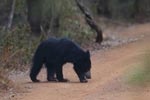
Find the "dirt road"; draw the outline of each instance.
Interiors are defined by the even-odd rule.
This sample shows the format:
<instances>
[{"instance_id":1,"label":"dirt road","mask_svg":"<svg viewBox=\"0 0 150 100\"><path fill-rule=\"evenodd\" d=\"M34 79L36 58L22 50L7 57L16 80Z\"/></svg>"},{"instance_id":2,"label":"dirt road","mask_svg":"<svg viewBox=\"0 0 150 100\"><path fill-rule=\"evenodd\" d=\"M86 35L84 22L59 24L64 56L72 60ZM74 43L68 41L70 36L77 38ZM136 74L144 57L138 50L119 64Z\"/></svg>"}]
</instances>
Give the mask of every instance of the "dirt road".
<instances>
[{"instance_id":1,"label":"dirt road","mask_svg":"<svg viewBox=\"0 0 150 100\"><path fill-rule=\"evenodd\" d=\"M142 38L134 42L133 42L126 44L107 50L98 50L93 52L95 53L92 53L92 79L87 83L79 83L78 79L72 68L72 64L66 64L64 67L64 71L65 77L69 79L71 81L67 83L52 83L44 82L45 78L46 77L45 70L42 70L42 71L39 76L42 81L43 79L43 83L29 83L31 82L27 76L25 76L23 80L25 80L20 84L26 85L28 89L27 88L28 92L19 95L14 99L19 100L150 100L150 87L142 88L142 89L132 86L128 85L126 81L126 76L133 65L137 64L141 59L140 57L144 54L147 49L150 48L150 24L143 24L145 25L141 25L133 27L132 27L119 31L118 32L119 35L123 37L131 37L135 36L140 37L142 34Z\"/></svg>"}]
</instances>

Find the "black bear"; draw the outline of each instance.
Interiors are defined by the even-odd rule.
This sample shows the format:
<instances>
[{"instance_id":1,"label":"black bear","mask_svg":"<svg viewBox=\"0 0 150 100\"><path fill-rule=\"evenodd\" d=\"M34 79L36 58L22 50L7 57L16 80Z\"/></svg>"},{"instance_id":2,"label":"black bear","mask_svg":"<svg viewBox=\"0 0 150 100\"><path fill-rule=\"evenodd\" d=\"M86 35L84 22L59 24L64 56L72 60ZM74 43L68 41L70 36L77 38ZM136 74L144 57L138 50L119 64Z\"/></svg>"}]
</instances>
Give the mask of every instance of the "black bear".
<instances>
[{"instance_id":1,"label":"black bear","mask_svg":"<svg viewBox=\"0 0 150 100\"><path fill-rule=\"evenodd\" d=\"M75 66L73 67L76 73L79 78L80 82L88 82L86 79L86 78L89 79L91 78L90 70L91 68L91 64L90 55L89 51L83 51L77 44L70 40L66 38L57 39L55 38L50 38L50 39L43 41L38 47L34 55L33 60L33 64L31 68L30 75L31 80L34 82L38 82L41 81L36 78L41 69L43 64L46 66L47 70L47 80L49 81L53 81L66 82L69 80L65 79L64 80L62 69L63 65L68 62L73 64ZM55 75L56 73L56 78L54 77Z\"/></svg>"}]
</instances>

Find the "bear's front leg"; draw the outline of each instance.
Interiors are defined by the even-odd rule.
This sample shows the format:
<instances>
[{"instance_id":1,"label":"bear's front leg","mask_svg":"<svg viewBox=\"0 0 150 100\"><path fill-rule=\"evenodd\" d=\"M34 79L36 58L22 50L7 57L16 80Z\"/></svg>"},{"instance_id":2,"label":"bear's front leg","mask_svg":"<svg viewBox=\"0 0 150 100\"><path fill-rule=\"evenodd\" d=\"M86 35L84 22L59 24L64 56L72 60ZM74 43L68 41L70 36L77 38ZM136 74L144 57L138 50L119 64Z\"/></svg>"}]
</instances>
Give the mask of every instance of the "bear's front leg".
<instances>
[{"instance_id":1,"label":"bear's front leg","mask_svg":"<svg viewBox=\"0 0 150 100\"><path fill-rule=\"evenodd\" d=\"M81 73L75 66L74 69L78 76L81 83L87 83L88 82L85 77L85 73Z\"/></svg>"},{"instance_id":2,"label":"bear's front leg","mask_svg":"<svg viewBox=\"0 0 150 100\"><path fill-rule=\"evenodd\" d=\"M80 80L81 83L87 83L88 82L85 77L85 74L79 74L78 76Z\"/></svg>"},{"instance_id":3,"label":"bear's front leg","mask_svg":"<svg viewBox=\"0 0 150 100\"><path fill-rule=\"evenodd\" d=\"M61 67L57 67L56 72L56 76L59 82L68 82L69 80L68 79L64 79L63 76L62 69L62 65Z\"/></svg>"}]
</instances>

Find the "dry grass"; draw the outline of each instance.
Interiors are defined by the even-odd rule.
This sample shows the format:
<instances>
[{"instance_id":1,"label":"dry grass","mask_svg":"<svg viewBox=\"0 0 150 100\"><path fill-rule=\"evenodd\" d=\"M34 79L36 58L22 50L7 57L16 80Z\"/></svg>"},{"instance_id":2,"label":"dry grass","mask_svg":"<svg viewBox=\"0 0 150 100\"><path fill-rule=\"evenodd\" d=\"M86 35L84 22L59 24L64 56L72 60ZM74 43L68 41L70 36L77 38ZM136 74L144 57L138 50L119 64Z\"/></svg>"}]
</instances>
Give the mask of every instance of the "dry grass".
<instances>
[{"instance_id":1,"label":"dry grass","mask_svg":"<svg viewBox=\"0 0 150 100\"><path fill-rule=\"evenodd\" d=\"M5 90L8 90L12 85L11 81L8 79L7 71L5 69L1 68L0 69L0 89L1 87L0 92L1 92Z\"/></svg>"}]
</instances>

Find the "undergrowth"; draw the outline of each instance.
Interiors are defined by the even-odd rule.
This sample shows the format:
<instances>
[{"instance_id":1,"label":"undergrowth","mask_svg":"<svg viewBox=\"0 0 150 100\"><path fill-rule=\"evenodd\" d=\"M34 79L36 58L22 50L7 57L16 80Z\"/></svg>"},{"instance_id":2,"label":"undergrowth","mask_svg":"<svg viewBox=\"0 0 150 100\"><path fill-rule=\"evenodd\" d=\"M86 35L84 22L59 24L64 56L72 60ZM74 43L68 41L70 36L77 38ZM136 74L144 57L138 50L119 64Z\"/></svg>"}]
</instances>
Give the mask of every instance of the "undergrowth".
<instances>
[{"instance_id":1,"label":"undergrowth","mask_svg":"<svg viewBox=\"0 0 150 100\"><path fill-rule=\"evenodd\" d=\"M96 36L96 33L88 26L86 24L85 20L81 17L84 17L80 15L76 15L76 17L68 19L69 18L65 18L64 21L60 24L62 24L60 28L61 28L60 31L58 38L59 37L67 37L71 39L81 45L85 45L91 42L93 42Z\"/></svg>"},{"instance_id":2,"label":"undergrowth","mask_svg":"<svg viewBox=\"0 0 150 100\"><path fill-rule=\"evenodd\" d=\"M29 28L25 25L23 26L19 26L14 28L10 31L7 31L1 30L0 35L1 40L0 41L0 67L12 69L22 69L20 70L25 69L22 66L30 63L33 52L37 45L41 40L40 38L33 38L29 33Z\"/></svg>"},{"instance_id":3,"label":"undergrowth","mask_svg":"<svg viewBox=\"0 0 150 100\"><path fill-rule=\"evenodd\" d=\"M19 70L23 71L29 68L30 67L26 68L25 66L30 64L32 60L32 56L35 49L39 43L43 38L44 37L34 37L30 35L30 31L28 26L26 25L19 25L15 27L13 27L13 29L8 31L1 29L0 32L0 66L0 86L3 90L3 88L7 90L7 88L11 87L12 82L10 81L12 80L8 79L9 73L10 72L13 70Z\"/></svg>"},{"instance_id":4,"label":"undergrowth","mask_svg":"<svg viewBox=\"0 0 150 100\"><path fill-rule=\"evenodd\" d=\"M11 88L13 88L13 82L12 81L8 79L8 70L3 68L4 67L0 67L0 93L8 90Z\"/></svg>"}]
</instances>

